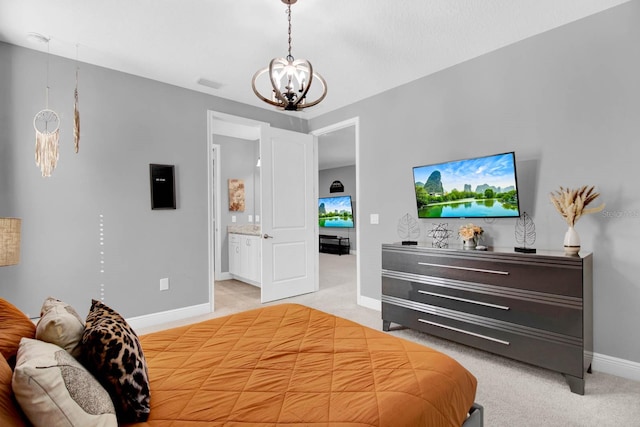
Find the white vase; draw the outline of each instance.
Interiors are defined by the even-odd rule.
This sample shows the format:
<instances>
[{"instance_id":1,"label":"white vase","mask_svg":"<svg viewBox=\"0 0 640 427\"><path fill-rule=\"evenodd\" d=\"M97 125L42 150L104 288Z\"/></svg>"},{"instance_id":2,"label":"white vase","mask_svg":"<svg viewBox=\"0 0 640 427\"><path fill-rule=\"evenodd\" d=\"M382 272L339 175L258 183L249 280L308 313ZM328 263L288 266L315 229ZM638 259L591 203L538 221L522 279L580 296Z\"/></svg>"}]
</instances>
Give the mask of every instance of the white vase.
<instances>
[{"instance_id":1,"label":"white vase","mask_svg":"<svg viewBox=\"0 0 640 427\"><path fill-rule=\"evenodd\" d=\"M578 234L573 226L569 226L564 238L564 252L569 255L577 255L580 249L580 238Z\"/></svg>"},{"instance_id":2,"label":"white vase","mask_svg":"<svg viewBox=\"0 0 640 427\"><path fill-rule=\"evenodd\" d=\"M475 238L467 240L463 240L463 248L466 249L475 249L477 245Z\"/></svg>"}]
</instances>

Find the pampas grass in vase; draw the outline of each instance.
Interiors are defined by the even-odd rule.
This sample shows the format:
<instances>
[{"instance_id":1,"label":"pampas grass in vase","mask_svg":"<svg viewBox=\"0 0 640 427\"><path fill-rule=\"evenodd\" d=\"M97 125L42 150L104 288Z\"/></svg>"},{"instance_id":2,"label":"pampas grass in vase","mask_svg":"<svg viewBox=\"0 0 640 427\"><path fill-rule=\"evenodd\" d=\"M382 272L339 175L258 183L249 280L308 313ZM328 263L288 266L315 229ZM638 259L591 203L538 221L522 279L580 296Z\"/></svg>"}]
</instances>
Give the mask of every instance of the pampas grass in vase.
<instances>
[{"instance_id":1,"label":"pampas grass in vase","mask_svg":"<svg viewBox=\"0 0 640 427\"><path fill-rule=\"evenodd\" d=\"M550 198L555 208L561 215L569 227L564 239L564 247L565 253L576 256L580 249L580 239L574 227L579 218L584 215L601 211L605 207L604 203L596 207L588 207L600 194L596 192L593 186L585 186L575 189L571 189L560 186L560 190L550 193Z\"/></svg>"}]
</instances>

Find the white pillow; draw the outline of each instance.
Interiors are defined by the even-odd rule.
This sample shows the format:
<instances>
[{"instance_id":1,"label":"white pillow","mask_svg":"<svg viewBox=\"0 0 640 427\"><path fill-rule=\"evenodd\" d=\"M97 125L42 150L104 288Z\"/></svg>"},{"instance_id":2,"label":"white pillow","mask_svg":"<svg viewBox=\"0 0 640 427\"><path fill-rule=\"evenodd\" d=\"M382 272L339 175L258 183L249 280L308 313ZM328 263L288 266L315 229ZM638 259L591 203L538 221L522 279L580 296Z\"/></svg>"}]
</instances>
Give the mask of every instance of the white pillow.
<instances>
[{"instance_id":1,"label":"white pillow","mask_svg":"<svg viewBox=\"0 0 640 427\"><path fill-rule=\"evenodd\" d=\"M48 297L44 302L41 309L40 318L37 324L35 338L39 340L54 344L64 349L77 358L80 353L80 348L79 344L84 330L84 321L71 306L63 302L52 297Z\"/></svg>"},{"instance_id":2,"label":"white pillow","mask_svg":"<svg viewBox=\"0 0 640 427\"><path fill-rule=\"evenodd\" d=\"M89 372L67 352L56 345L28 338L21 338L12 380L13 392L24 413L35 427L46 426L72 426L85 427L92 426L103 427L118 426L113 404L107 392Z\"/></svg>"}]
</instances>

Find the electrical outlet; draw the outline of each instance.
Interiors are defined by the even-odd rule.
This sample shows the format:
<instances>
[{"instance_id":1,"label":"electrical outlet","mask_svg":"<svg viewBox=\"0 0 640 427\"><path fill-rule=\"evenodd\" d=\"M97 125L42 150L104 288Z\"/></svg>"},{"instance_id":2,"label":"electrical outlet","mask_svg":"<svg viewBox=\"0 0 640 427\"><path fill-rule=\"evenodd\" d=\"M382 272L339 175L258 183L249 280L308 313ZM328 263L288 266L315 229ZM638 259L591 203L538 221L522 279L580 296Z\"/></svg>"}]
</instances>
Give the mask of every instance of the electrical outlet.
<instances>
[{"instance_id":1,"label":"electrical outlet","mask_svg":"<svg viewBox=\"0 0 640 427\"><path fill-rule=\"evenodd\" d=\"M248 215L248 222L251 223L253 222L253 217L252 215Z\"/></svg>"},{"instance_id":2,"label":"electrical outlet","mask_svg":"<svg viewBox=\"0 0 640 427\"><path fill-rule=\"evenodd\" d=\"M169 290L169 278L162 278L164 279L160 279L160 291L164 291Z\"/></svg>"},{"instance_id":3,"label":"electrical outlet","mask_svg":"<svg viewBox=\"0 0 640 427\"><path fill-rule=\"evenodd\" d=\"M231 218L231 222L234 223L236 223L236 217L234 214Z\"/></svg>"},{"instance_id":4,"label":"electrical outlet","mask_svg":"<svg viewBox=\"0 0 640 427\"><path fill-rule=\"evenodd\" d=\"M259 223L260 220L259 215L255 215L255 223Z\"/></svg>"},{"instance_id":5,"label":"electrical outlet","mask_svg":"<svg viewBox=\"0 0 640 427\"><path fill-rule=\"evenodd\" d=\"M379 215L377 214L370 214L370 224L379 224Z\"/></svg>"}]
</instances>

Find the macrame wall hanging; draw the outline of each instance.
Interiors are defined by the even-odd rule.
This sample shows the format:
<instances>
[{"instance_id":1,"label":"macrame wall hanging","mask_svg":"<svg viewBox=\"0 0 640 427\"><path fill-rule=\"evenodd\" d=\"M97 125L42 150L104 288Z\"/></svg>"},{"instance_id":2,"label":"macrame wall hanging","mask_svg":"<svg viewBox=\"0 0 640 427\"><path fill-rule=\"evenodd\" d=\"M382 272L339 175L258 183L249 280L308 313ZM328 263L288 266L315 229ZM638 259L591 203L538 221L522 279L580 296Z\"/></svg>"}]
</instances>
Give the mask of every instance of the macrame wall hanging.
<instances>
[{"instance_id":1,"label":"macrame wall hanging","mask_svg":"<svg viewBox=\"0 0 640 427\"><path fill-rule=\"evenodd\" d=\"M80 132L80 118L78 106L79 99L78 92L78 77L79 73L78 54L78 45L76 45L76 68L74 98L74 149L77 154L79 152Z\"/></svg>"},{"instance_id":2,"label":"macrame wall hanging","mask_svg":"<svg viewBox=\"0 0 640 427\"><path fill-rule=\"evenodd\" d=\"M60 120L58 114L49 108L49 59L50 55L49 48L49 39L46 39L47 45L47 66L46 77L47 81L46 92L46 107L35 115L33 125L36 133L35 156L36 165L40 167L43 177L49 177L55 168L59 157L59 130Z\"/></svg>"}]
</instances>

